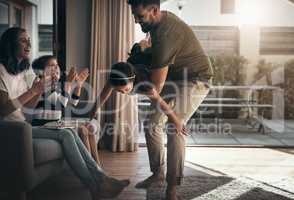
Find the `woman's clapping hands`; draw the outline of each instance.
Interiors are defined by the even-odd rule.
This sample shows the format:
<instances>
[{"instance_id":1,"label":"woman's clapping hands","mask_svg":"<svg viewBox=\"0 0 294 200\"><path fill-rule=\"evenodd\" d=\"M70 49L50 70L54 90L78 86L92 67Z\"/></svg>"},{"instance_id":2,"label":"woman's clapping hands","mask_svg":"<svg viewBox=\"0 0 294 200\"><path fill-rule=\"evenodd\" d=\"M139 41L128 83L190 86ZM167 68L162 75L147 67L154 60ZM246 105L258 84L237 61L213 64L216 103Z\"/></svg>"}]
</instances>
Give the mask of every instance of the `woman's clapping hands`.
<instances>
[{"instance_id":1,"label":"woman's clapping hands","mask_svg":"<svg viewBox=\"0 0 294 200\"><path fill-rule=\"evenodd\" d=\"M31 90L31 91L34 95L38 95L44 93L46 89L45 78L41 78L41 79L37 77L33 82L33 84L30 90Z\"/></svg>"}]
</instances>

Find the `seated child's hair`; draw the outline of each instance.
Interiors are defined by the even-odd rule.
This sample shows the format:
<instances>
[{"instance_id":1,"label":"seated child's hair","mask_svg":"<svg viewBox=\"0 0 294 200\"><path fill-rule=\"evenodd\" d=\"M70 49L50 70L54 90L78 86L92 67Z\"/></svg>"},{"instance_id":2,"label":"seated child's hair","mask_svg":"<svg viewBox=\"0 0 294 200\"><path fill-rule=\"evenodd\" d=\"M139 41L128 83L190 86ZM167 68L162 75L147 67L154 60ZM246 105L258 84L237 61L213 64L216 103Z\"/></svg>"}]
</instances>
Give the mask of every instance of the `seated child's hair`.
<instances>
[{"instance_id":1,"label":"seated child's hair","mask_svg":"<svg viewBox=\"0 0 294 200\"><path fill-rule=\"evenodd\" d=\"M50 60L52 59L56 59L56 57L52 55L46 55L42 56L34 60L32 64L32 68L35 70L44 70L47 65L49 61Z\"/></svg>"},{"instance_id":2,"label":"seated child's hair","mask_svg":"<svg viewBox=\"0 0 294 200\"><path fill-rule=\"evenodd\" d=\"M34 70L35 74L41 78L43 76L43 72L48 64L48 62L52 59L56 59L56 57L52 55L46 55L42 56L34 60L32 64L32 69Z\"/></svg>"},{"instance_id":3,"label":"seated child's hair","mask_svg":"<svg viewBox=\"0 0 294 200\"><path fill-rule=\"evenodd\" d=\"M110 84L114 86L122 86L126 85L130 82L133 82L135 79L135 73L133 65L129 63L125 62L120 62L118 63L117 63L112 66L109 78Z\"/></svg>"}]
</instances>

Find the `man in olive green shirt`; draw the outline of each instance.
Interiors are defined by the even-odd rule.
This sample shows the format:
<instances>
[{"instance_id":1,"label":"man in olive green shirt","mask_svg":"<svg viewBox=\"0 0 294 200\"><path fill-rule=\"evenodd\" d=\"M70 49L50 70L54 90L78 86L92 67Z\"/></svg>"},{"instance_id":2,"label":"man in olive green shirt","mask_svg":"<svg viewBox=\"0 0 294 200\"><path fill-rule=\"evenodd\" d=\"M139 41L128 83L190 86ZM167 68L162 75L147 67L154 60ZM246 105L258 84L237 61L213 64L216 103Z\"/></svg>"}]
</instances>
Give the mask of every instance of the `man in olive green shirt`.
<instances>
[{"instance_id":1,"label":"man in olive green shirt","mask_svg":"<svg viewBox=\"0 0 294 200\"><path fill-rule=\"evenodd\" d=\"M151 34L152 62L150 67L151 71L150 79L155 88L174 110L184 124L189 120L209 92L209 83L213 74L209 59L204 52L197 38L189 26L176 16L170 12L160 10L160 0L128 0L128 4L131 5L133 15L136 23L139 23L143 32ZM149 117L149 126L145 134L149 157L150 167L153 175L135 186L139 188L145 188L150 186L154 182L162 182L164 178L164 151L163 130L168 120L162 111L152 101L151 106L155 111ZM185 140L184 135L176 131L172 128L167 128L167 169L166 180L168 184L165 197L169 200L177 200L176 185L180 185L183 175L185 155Z\"/></svg>"}]
</instances>

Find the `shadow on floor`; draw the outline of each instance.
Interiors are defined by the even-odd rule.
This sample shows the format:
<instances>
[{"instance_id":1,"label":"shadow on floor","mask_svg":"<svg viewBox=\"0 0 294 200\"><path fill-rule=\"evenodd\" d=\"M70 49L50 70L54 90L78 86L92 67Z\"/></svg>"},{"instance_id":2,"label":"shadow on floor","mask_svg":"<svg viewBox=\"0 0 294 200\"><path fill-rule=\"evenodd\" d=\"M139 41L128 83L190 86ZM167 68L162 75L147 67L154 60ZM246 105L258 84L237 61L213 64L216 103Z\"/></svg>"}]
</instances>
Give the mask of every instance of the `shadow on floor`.
<instances>
[{"instance_id":1,"label":"shadow on floor","mask_svg":"<svg viewBox=\"0 0 294 200\"><path fill-rule=\"evenodd\" d=\"M249 191L243 194L237 198L233 199L236 200L253 200L251 199L260 200L272 200L270 199L277 200L292 200L292 198L286 197L269 191L263 190L265 189L258 188L254 188Z\"/></svg>"},{"instance_id":2,"label":"shadow on floor","mask_svg":"<svg viewBox=\"0 0 294 200\"><path fill-rule=\"evenodd\" d=\"M267 200L271 199L280 200L288 200L293 199L294 195L290 192L279 188L244 177L236 178L231 177L219 171L214 170L200 165L196 165L192 163L196 167L201 168L206 171L211 172L218 175L212 175L190 168L186 170L188 173L185 177L182 185L178 187L178 192L182 200L211 200L215 199L224 200L230 199L239 200ZM162 186L155 184L147 189L146 200L164 200L165 194L166 185Z\"/></svg>"},{"instance_id":3,"label":"shadow on floor","mask_svg":"<svg viewBox=\"0 0 294 200\"><path fill-rule=\"evenodd\" d=\"M91 200L91 196L87 188L85 188L76 176L69 170L64 170L62 173L57 176L51 178L34 189L29 195L29 196L28 200Z\"/></svg>"}]
</instances>

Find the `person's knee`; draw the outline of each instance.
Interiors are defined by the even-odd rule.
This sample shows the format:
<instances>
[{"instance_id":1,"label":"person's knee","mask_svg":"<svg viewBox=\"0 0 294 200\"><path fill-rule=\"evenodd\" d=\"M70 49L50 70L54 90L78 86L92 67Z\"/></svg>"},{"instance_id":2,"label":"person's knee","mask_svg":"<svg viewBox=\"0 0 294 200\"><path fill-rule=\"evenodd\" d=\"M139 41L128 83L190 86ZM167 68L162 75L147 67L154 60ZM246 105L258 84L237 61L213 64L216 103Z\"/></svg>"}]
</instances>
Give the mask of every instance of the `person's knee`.
<instances>
[{"instance_id":1,"label":"person's knee","mask_svg":"<svg viewBox=\"0 0 294 200\"><path fill-rule=\"evenodd\" d=\"M88 134L89 138L94 139L96 138L96 134L92 133L94 132L89 132Z\"/></svg>"},{"instance_id":2,"label":"person's knee","mask_svg":"<svg viewBox=\"0 0 294 200\"><path fill-rule=\"evenodd\" d=\"M74 136L72 132L66 129L62 129L62 131L61 129L59 135L63 142L66 141L74 141Z\"/></svg>"},{"instance_id":3,"label":"person's knee","mask_svg":"<svg viewBox=\"0 0 294 200\"><path fill-rule=\"evenodd\" d=\"M168 132L167 135L167 143L168 147L176 149L180 148L181 149L185 147L185 136L181 135L183 134L178 134L174 132Z\"/></svg>"},{"instance_id":4,"label":"person's knee","mask_svg":"<svg viewBox=\"0 0 294 200\"><path fill-rule=\"evenodd\" d=\"M78 133L80 137L84 138L88 137L89 133L86 127L84 126L80 126L78 129Z\"/></svg>"}]
</instances>

